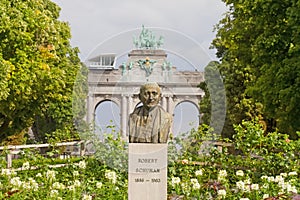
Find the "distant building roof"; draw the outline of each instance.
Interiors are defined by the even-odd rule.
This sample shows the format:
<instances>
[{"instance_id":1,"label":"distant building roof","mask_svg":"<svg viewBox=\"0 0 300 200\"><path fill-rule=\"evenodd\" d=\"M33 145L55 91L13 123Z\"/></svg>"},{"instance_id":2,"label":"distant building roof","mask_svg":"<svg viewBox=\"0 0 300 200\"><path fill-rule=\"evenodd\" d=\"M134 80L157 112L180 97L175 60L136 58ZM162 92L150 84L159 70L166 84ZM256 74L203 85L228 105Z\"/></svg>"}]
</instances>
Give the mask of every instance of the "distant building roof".
<instances>
[{"instance_id":1,"label":"distant building roof","mask_svg":"<svg viewBox=\"0 0 300 200\"><path fill-rule=\"evenodd\" d=\"M101 54L95 57L89 59L86 63L87 67L91 69L113 69L115 68L116 58L116 54L112 53L108 53L104 54Z\"/></svg>"}]
</instances>

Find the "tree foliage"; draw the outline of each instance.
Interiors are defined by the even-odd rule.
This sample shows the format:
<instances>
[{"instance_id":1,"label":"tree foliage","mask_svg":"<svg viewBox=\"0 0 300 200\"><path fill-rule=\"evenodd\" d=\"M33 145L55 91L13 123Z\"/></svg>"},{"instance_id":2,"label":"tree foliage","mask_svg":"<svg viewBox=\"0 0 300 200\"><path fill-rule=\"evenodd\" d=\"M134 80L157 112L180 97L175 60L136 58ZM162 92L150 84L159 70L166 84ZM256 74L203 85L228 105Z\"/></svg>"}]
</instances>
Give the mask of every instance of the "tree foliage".
<instances>
[{"instance_id":1,"label":"tree foliage","mask_svg":"<svg viewBox=\"0 0 300 200\"><path fill-rule=\"evenodd\" d=\"M72 91L77 72L80 68L80 62L77 54L79 49L72 48L69 41L71 37L70 29L67 23L58 20L60 8L55 4L49 0L29 0L25 1L15 0L2 0L0 3L0 68L1 72L0 79L0 140L2 141L9 136L23 132L35 122L47 119L55 122L51 128L52 131L56 130L61 123L70 123L72 116Z\"/></svg>"},{"instance_id":2,"label":"tree foliage","mask_svg":"<svg viewBox=\"0 0 300 200\"><path fill-rule=\"evenodd\" d=\"M205 68L205 82L201 82L199 86L205 93L205 95L200 102L200 113L202 113L201 122L203 124L209 125L214 128L214 132L220 134L224 137L231 137L234 131L232 124L226 112L226 97L224 85L223 80L219 71L219 67L220 63L216 61L211 61Z\"/></svg>"},{"instance_id":3,"label":"tree foliage","mask_svg":"<svg viewBox=\"0 0 300 200\"><path fill-rule=\"evenodd\" d=\"M217 49L217 56L221 58L222 63L219 68L221 73L224 77L228 103L229 114L233 123L239 123L244 119L253 118L260 115L262 110L264 118L268 123L269 128L274 129L276 128L283 132L295 133L300 127L299 109L300 97L299 87L300 81L299 49L300 13L300 1L296 0L256 0L252 1L240 0L223 0L229 7L229 11L216 27L217 35L213 42L213 46Z\"/></svg>"}]
</instances>

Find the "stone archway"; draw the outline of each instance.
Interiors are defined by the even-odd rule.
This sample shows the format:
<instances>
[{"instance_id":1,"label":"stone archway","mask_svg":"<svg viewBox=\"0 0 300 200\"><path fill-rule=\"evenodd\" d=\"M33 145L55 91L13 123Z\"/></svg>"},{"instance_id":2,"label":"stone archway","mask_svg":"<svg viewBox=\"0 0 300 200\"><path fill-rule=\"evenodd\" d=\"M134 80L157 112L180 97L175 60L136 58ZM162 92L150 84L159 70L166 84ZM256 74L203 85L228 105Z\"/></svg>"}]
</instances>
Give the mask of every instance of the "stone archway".
<instances>
[{"instance_id":1,"label":"stone archway","mask_svg":"<svg viewBox=\"0 0 300 200\"><path fill-rule=\"evenodd\" d=\"M174 122L173 127L173 132L174 136L176 136L181 133L185 133L189 131L193 128L197 128L200 122L199 116L200 116L199 108L198 104L195 104L195 102L189 100L185 100L180 102L175 106L174 113L174 121L178 122L175 124Z\"/></svg>"},{"instance_id":2,"label":"stone archway","mask_svg":"<svg viewBox=\"0 0 300 200\"><path fill-rule=\"evenodd\" d=\"M171 114L174 114L174 110L177 104L184 101L191 101L197 106L204 93L198 86L200 82L204 81L203 72L193 71L177 71L175 66L173 66L168 62L166 53L162 50L154 50L149 49L145 50L133 50L129 53L127 62L117 68L110 66L97 65L96 67L94 61L92 64L86 63L89 68L88 82L89 86L89 93L87 101L88 110L87 115L87 120L90 124L94 119L96 105L100 102L106 100L113 100L120 108L120 125L123 138L127 136L127 131L128 117L140 100L139 101L138 95L140 86L146 82L157 82L160 86L162 90L162 95L161 104L163 108Z\"/></svg>"},{"instance_id":3,"label":"stone archway","mask_svg":"<svg viewBox=\"0 0 300 200\"><path fill-rule=\"evenodd\" d=\"M101 138L104 134L115 133L120 131L120 109L117 103L111 100L106 99L100 102L96 105L94 113L95 113L94 120L94 129L96 134L100 134Z\"/></svg>"}]
</instances>

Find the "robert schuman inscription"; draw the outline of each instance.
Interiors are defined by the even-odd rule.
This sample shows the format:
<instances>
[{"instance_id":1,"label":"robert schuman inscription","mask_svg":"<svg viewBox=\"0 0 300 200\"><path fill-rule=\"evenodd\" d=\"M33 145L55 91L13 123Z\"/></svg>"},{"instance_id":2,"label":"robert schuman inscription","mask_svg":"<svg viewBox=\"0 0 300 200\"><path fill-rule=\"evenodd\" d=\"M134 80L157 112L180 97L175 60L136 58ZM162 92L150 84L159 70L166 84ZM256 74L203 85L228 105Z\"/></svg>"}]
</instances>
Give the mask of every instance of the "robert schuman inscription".
<instances>
[{"instance_id":1,"label":"robert schuman inscription","mask_svg":"<svg viewBox=\"0 0 300 200\"><path fill-rule=\"evenodd\" d=\"M159 167L158 169L152 168L136 168L136 172L139 173L159 173L160 171ZM158 160L157 158L153 159L149 158L148 159L144 159L138 158L138 163L152 163L156 164Z\"/></svg>"}]
</instances>

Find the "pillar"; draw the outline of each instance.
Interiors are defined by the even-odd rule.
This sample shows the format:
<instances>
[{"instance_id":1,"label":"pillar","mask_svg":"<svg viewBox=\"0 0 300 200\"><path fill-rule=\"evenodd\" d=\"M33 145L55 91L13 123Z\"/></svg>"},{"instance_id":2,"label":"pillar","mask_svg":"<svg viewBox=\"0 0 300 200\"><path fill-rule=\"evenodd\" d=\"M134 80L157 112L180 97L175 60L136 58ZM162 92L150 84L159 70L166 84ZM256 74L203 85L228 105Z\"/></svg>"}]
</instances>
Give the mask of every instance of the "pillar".
<instances>
[{"instance_id":1,"label":"pillar","mask_svg":"<svg viewBox=\"0 0 300 200\"><path fill-rule=\"evenodd\" d=\"M123 93L121 96L121 133L123 138L127 137L126 136L127 124L127 118L128 120L127 115L128 115L127 112L127 99L125 95Z\"/></svg>"},{"instance_id":2,"label":"pillar","mask_svg":"<svg viewBox=\"0 0 300 200\"><path fill-rule=\"evenodd\" d=\"M127 109L127 115L128 115L133 111L133 107L132 103L133 105L133 100L131 95L128 95L127 97L128 101L126 102L128 102L127 106L128 104Z\"/></svg>"},{"instance_id":3,"label":"pillar","mask_svg":"<svg viewBox=\"0 0 300 200\"><path fill-rule=\"evenodd\" d=\"M170 112L168 113L173 114L172 105L173 101L172 103L172 98L173 97L169 96L167 98L167 112Z\"/></svg>"},{"instance_id":4,"label":"pillar","mask_svg":"<svg viewBox=\"0 0 300 200\"><path fill-rule=\"evenodd\" d=\"M126 130L125 128L126 132L126 136L130 135L129 134L128 125L129 116L133 111L133 102L132 95L128 95L127 98L127 103L128 101L127 106L127 116L126 121L127 119L126 126Z\"/></svg>"},{"instance_id":5,"label":"pillar","mask_svg":"<svg viewBox=\"0 0 300 200\"><path fill-rule=\"evenodd\" d=\"M88 124L92 124L92 123L94 119L94 95L90 93L88 94L87 103L87 115L86 119Z\"/></svg>"},{"instance_id":6,"label":"pillar","mask_svg":"<svg viewBox=\"0 0 300 200\"><path fill-rule=\"evenodd\" d=\"M166 111L167 109L167 101L165 96L162 96L161 101L161 105Z\"/></svg>"}]
</instances>

